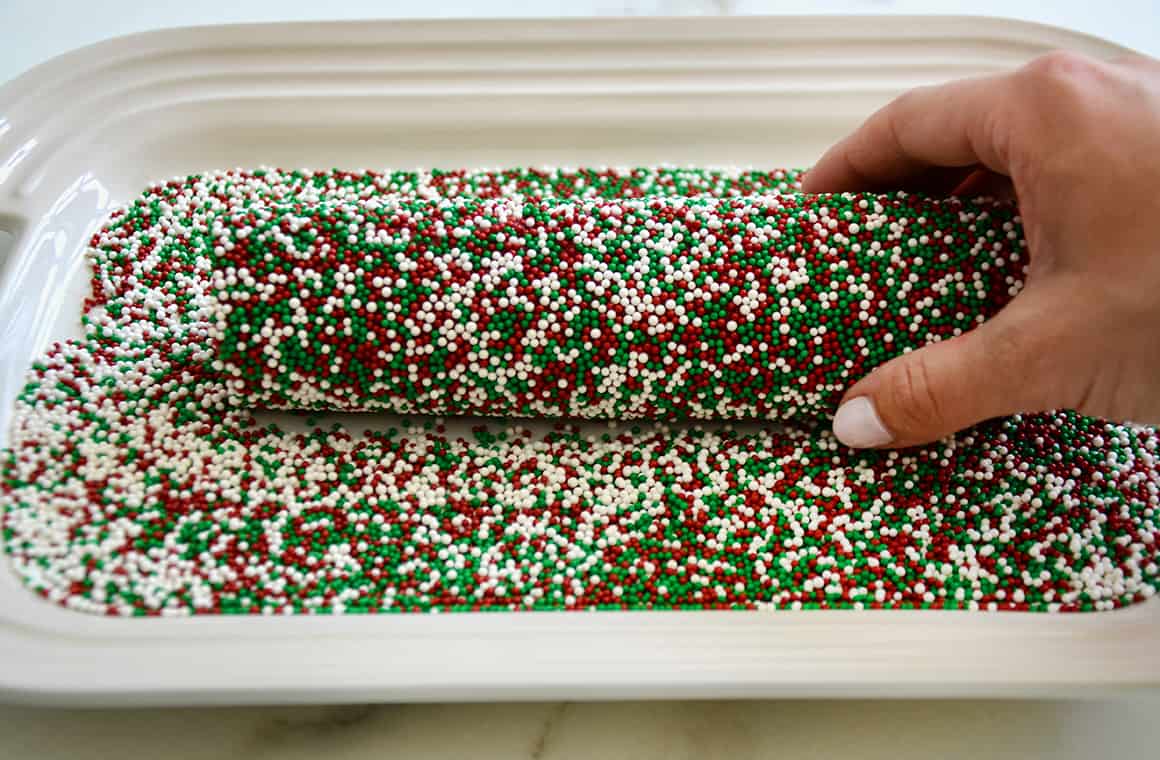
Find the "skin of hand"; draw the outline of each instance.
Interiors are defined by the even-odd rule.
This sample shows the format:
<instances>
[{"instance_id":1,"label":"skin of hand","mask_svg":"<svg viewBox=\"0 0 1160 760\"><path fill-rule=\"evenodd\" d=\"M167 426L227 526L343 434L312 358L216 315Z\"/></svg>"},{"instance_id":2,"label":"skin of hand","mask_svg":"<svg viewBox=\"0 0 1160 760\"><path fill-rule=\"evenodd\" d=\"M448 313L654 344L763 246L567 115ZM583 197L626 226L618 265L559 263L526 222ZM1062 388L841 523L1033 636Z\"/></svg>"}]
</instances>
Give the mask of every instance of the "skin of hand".
<instances>
[{"instance_id":1,"label":"skin of hand","mask_svg":"<svg viewBox=\"0 0 1160 760\"><path fill-rule=\"evenodd\" d=\"M1014 197L1018 202L1031 259L1024 289L997 316L967 333L906 354L876 368L847 391L833 421L835 435L853 447L900 448L934 441L984 420L1016 413L1066 409L1112 420L1160 424L1160 233L1160 155L1160 61L1138 57L1106 62L1055 51L1011 73L910 90L870 117L857 131L830 149L804 178L804 192L913 190L938 195Z\"/></svg>"}]
</instances>

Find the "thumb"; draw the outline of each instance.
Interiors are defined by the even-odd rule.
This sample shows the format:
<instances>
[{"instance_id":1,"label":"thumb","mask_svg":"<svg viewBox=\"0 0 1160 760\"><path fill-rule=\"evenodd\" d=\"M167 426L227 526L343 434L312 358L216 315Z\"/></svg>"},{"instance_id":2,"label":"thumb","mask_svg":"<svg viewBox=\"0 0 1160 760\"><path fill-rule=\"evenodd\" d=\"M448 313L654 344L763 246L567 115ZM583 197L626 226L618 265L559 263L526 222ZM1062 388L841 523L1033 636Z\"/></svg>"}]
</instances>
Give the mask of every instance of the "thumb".
<instances>
[{"instance_id":1,"label":"thumb","mask_svg":"<svg viewBox=\"0 0 1160 760\"><path fill-rule=\"evenodd\" d=\"M833 420L833 432L842 443L855 448L887 447L900 448L934 441L989 418L1023 411L1029 361L1019 331L1000 315L996 319L960 336L931 345L896 358L879 367L848 390Z\"/></svg>"}]
</instances>

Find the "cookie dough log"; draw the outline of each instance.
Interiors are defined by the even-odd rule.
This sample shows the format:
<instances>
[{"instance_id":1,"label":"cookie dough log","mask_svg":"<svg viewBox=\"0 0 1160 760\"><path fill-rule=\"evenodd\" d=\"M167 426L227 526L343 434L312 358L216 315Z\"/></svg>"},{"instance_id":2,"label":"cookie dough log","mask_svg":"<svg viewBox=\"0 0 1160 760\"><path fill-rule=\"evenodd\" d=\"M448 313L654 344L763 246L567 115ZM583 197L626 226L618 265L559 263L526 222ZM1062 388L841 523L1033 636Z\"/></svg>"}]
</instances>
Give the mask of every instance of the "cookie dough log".
<instances>
[{"instance_id":1,"label":"cookie dough log","mask_svg":"<svg viewBox=\"0 0 1160 760\"><path fill-rule=\"evenodd\" d=\"M259 408L467 415L674 420L692 418L789 420L831 414L845 388L890 357L970 330L1004 306L1021 289L1027 254L1015 207L1003 204L899 195L786 195L561 199L374 196L337 202L279 204L231 209L222 215L214 250L212 327L218 350L212 369L228 385L233 402Z\"/></svg>"}]
</instances>

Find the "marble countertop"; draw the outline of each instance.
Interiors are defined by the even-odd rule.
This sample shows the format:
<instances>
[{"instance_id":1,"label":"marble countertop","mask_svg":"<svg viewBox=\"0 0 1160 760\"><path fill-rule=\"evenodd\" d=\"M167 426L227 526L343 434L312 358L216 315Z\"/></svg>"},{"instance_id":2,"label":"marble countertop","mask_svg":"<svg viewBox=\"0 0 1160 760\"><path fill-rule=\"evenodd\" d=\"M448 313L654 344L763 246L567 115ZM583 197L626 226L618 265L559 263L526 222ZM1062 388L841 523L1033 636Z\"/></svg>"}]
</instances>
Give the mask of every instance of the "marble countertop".
<instances>
[{"instance_id":1,"label":"marble countertop","mask_svg":"<svg viewBox=\"0 0 1160 760\"><path fill-rule=\"evenodd\" d=\"M537 760L580 757L621 758L870 758L1107 758L1156 756L1160 745L1160 694L1149 693L1113 701L841 701L484 704L480 705L357 705L333 707L99 710L71 710L0 706L0 758L25 758L319 758L526 758ZM41 0L0 4L0 82L55 54L115 35L164 26L245 21L367 17L615 15L820 12L829 13L978 13L1013 16L1079 29L1160 56L1160 11L1151 0L1118 1L1115 6L1070 0L1048 3L1003 1L823 0L810 4L777 0L477 0L434 0L424 3L389 0L349 0L338 5L279 0L174 2Z\"/></svg>"},{"instance_id":2,"label":"marble countertop","mask_svg":"<svg viewBox=\"0 0 1160 760\"><path fill-rule=\"evenodd\" d=\"M0 707L0 756L16 759L141 758L172 760L293 760L359 760L372 758L565 760L571 758L697 760L747 760L757 758L896 760L1001 760L1007 758L1051 758L1058 760L1155 756L1160 740L1156 719L1160 698L1151 697L1120 702L859 701L486 704L474 705L354 705L338 707L85 711Z\"/></svg>"}]
</instances>

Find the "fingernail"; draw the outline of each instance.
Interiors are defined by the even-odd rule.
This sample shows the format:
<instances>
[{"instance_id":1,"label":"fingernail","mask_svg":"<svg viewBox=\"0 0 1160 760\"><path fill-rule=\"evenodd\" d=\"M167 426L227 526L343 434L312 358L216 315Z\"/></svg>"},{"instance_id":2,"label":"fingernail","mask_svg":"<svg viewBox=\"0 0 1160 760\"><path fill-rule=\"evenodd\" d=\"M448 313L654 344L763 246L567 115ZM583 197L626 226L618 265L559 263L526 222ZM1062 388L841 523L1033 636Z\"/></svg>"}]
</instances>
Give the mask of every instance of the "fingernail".
<instances>
[{"instance_id":1,"label":"fingernail","mask_svg":"<svg viewBox=\"0 0 1160 760\"><path fill-rule=\"evenodd\" d=\"M867 448L881 446L890 443L893 437L881 420L871 399L865 396L860 396L843 403L836 412L832 425L833 433L843 444L855 448Z\"/></svg>"}]
</instances>

